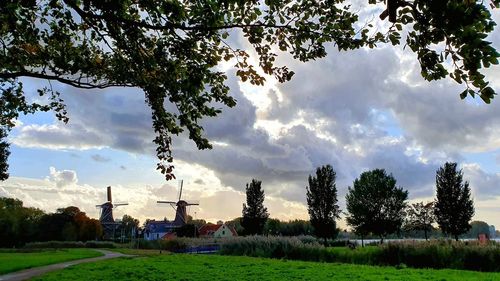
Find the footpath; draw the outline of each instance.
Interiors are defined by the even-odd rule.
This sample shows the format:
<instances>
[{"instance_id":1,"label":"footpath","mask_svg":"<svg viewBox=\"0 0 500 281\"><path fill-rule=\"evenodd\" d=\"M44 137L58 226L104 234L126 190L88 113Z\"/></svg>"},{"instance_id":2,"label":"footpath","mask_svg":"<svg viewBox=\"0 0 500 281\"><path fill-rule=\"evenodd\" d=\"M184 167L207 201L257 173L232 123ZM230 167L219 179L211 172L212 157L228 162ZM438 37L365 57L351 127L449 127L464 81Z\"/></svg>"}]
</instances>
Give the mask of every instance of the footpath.
<instances>
[{"instance_id":1,"label":"footpath","mask_svg":"<svg viewBox=\"0 0 500 281\"><path fill-rule=\"evenodd\" d=\"M133 255L128 255L120 253L108 251L106 250L94 249L104 254L104 256L76 260L54 264L38 267L28 269L10 273L5 275L0 275L0 281L15 281L26 280L49 272L66 268L78 264L98 261L116 258L123 257L133 257Z\"/></svg>"}]
</instances>

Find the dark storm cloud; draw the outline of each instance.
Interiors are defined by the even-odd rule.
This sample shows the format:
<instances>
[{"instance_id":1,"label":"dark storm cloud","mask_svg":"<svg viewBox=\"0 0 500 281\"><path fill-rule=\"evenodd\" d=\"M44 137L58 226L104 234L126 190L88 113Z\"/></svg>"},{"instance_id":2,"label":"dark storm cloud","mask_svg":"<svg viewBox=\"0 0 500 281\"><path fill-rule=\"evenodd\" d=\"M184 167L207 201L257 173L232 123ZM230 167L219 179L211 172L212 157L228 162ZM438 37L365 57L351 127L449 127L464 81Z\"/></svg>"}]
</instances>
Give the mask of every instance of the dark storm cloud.
<instances>
[{"instance_id":1,"label":"dark storm cloud","mask_svg":"<svg viewBox=\"0 0 500 281\"><path fill-rule=\"evenodd\" d=\"M480 199L494 199L500 195L500 173L488 173L481 169L480 165L474 164L470 164L468 165L464 165L463 170L464 175L463 178L465 181L469 181L471 189L472 189L476 198Z\"/></svg>"}]
</instances>

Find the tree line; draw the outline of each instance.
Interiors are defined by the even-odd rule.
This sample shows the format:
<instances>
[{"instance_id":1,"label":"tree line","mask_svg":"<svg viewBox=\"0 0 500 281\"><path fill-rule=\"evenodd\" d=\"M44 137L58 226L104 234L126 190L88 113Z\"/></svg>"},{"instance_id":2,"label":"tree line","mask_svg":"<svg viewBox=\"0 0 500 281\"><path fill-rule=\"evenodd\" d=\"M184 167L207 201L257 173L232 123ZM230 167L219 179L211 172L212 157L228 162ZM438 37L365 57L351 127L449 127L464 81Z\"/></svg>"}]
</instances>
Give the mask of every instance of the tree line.
<instances>
[{"instance_id":1,"label":"tree line","mask_svg":"<svg viewBox=\"0 0 500 281\"><path fill-rule=\"evenodd\" d=\"M242 217L226 222L241 235L278 235L282 236L313 235L324 240L336 238L341 230L337 226L337 221L343 213L351 231L361 239L377 237L382 240L387 237L400 237L405 234L414 237L422 232L427 240L430 235L436 236L438 231L433 225L437 223L441 232L458 240L460 236L471 230L467 235L473 237L480 233L489 233L487 224L483 222L469 223L475 212L468 182L463 180L463 171L457 169L457 163L446 163L436 171L436 199L431 202L408 203L408 191L397 186L395 178L382 169L376 169L362 173L348 188L346 196L346 210L342 211L338 204L336 181L336 174L331 165L319 167L314 175L309 175L306 189L308 212L311 220L281 221L277 219L270 219L268 211L264 204L265 195L261 181L255 179L246 185L246 201L242 209ZM57 240L66 241L77 241L98 240L102 238L103 231L99 220L90 218L78 208L73 206L57 209L56 213L48 213L36 208L24 207L21 200L0 197L0 247L22 245L28 242ZM133 237L138 237L139 221L128 215L124 215L122 220L117 225L115 239L127 240ZM196 236L196 230L207 222L201 219L195 220L188 218L188 224L177 232L178 236Z\"/></svg>"},{"instance_id":2,"label":"tree line","mask_svg":"<svg viewBox=\"0 0 500 281\"><path fill-rule=\"evenodd\" d=\"M345 214L346 222L355 234L362 239L369 237L378 237L382 242L385 237L396 234L400 237L403 232L422 231L426 239L434 229L433 224L437 223L443 234L458 240L460 235L468 232L471 228L470 222L474 214L474 206L468 182L463 180L463 171L457 168L457 163L447 163L436 171L436 199L431 202L408 203L408 191L397 185L397 181L392 174L388 174L384 169L376 169L364 172L349 186L346 196L346 209L343 213L338 204L336 181L336 174L331 165L327 165L317 168L315 175L309 175L306 189L308 210L312 232L319 238L326 240L336 238L339 232L336 220L340 218L340 214ZM269 214L263 204L264 200L264 192L261 186L261 181L253 180L246 188L246 204L243 204L241 224L244 234L276 234L271 232L265 233L264 230Z\"/></svg>"},{"instance_id":3,"label":"tree line","mask_svg":"<svg viewBox=\"0 0 500 281\"><path fill-rule=\"evenodd\" d=\"M0 197L0 247L19 247L29 242L50 241L79 241L102 240L103 230L99 220L88 217L85 212L74 206L58 209L53 213L47 213L37 208L23 206L23 202L19 199ZM139 221L126 214L118 225L116 233L117 237L124 236L130 236L133 229L137 229Z\"/></svg>"}]
</instances>

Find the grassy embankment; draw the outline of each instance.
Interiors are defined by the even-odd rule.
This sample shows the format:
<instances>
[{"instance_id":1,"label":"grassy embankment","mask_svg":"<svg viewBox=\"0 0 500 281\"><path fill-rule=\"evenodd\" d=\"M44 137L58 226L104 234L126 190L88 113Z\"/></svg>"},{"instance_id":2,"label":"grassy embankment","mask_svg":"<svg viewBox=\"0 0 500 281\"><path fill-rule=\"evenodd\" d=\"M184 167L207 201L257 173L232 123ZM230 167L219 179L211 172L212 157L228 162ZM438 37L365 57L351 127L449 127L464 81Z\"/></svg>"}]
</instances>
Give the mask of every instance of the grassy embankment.
<instances>
[{"instance_id":1,"label":"grassy embankment","mask_svg":"<svg viewBox=\"0 0 500 281\"><path fill-rule=\"evenodd\" d=\"M32 252L17 252L7 249L3 250L0 250L0 275L29 268L47 265L66 261L102 256L102 253L89 249L69 249L47 250Z\"/></svg>"},{"instance_id":2,"label":"grassy embankment","mask_svg":"<svg viewBox=\"0 0 500 281\"><path fill-rule=\"evenodd\" d=\"M133 258L123 258L73 266L60 271L50 273L34 280L158 280L257 280L261 281L270 280L347 280L351 281L364 280L500 280L500 273L488 273L468 271L452 270L412 269L406 268L398 269L394 267L383 267L360 265L295 261L260 258L230 256L208 255L167 254ZM150 253L157 253L160 251L151 251Z\"/></svg>"}]
</instances>

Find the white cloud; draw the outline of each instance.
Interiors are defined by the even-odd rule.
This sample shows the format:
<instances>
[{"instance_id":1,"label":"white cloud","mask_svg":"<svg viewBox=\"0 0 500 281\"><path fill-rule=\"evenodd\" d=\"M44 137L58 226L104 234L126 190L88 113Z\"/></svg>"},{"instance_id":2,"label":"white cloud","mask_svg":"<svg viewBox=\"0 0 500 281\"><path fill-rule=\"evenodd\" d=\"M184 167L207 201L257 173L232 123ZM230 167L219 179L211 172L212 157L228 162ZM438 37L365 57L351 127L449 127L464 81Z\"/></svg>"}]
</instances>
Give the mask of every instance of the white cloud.
<instances>
[{"instance_id":1,"label":"white cloud","mask_svg":"<svg viewBox=\"0 0 500 281\"><path fill-rule=\"evenodd\" d=\"M55 183L55 184L57 188L61 188L69 186L73 186L77 184L78 180L76 172L72 170L67 170L57 171L54 167L50 167L49 169L50 173L49 177L47 179L51 182Z\"/></svg>"},{"instance_id":2,"label":"white cloud","mask_svg":"<svg viewBox=\"0 0 500 281\"><path fill-rule=\"evenodd\" d=\"M21 128L18 136L13 139L14 144L21 147L36 148L43 148L56 150L61 149L73 149L84 150L94 148L103 148L104 141L100 134L91 130L86 129L85 127L79 124L72 124L66 125L59 123L55 124L49 125L46 124L42 125L28 125Z\"/></svg>"},{"instance_id":3,"label":"white cloud","mask_svg":"<svg viewBox=\"0 0 500 281\"><path fill-rule=\"evenodd\" d=\"M411 199L428 198L433 195L435 170L446 161L463 162L465 152L491 152L500 149L500 101L496 100L490 105L483 105L481 101L468 99L464 101L459 98L460 86L447 81L427 83L419 76L420 70L414 55L391 46L385 46L375 50L362 50L340 53L330 48L328 58L304 64L282 56L278 61L289 66L296 74L292 81L284 84L274 84L272 78L265 87L255 87L237 81L230 68L228 84L239 105L234 108L222 108L223 112L220 116L202 121L207 136L218 144L210 151L198 151L193 143L184 135L173 137L177 178L192 178L186 194L206 203L199 211L208 217L239 216L243 187L253 178L261 180L275 212L272 216L286 215L284 210L291 206L297 211L289 213L299 217L304 212L306 178L320 165L332 164L337 173L340 202L346 189L359 174L367 169L384 168L395 176L399 184L410 190ZM43 148L57 150L83 150L93 148L124 151L154 157L153 132L151 125L151 111L144 102L143 93L136 89L110 89L91 95L71 88L55 85L64 95L70 116L70 125L56 123L37 125L26 122L16 133L13 143L20 147ZM127 210L144 217L153 217L162 212L171 216L170 210L154 208L156 198L176 198L175 184L155 188L131 187L125 182L118 182L117 195L131 203ZM463 166L478 200L497 198L499 175L485 172L483 167L476 164ZM67 173L66 177L51 175L53 184L67 187L78 186L79 190L91 190L103 198L103 188L80 188L75 174ZM489 71L493 86L500 84L497 67ZM111 154L106 153L107 158L97 154L92 157L95 161L106 161ZM499 32L495 31L491 38L497 46L500 42ZM374 5L364 16L379 13ZM134 173L133 163L127 163L127 173ZM19 192L18 196L31 200L27 194ZM93 201L104 200L93 195ZM69 194L67 202L75 202ZM65 172L54 170L54 174Z\"/></svg>"},{"instance_id":4,"label":"white cloud","mask_svg":"<svg viewBox=\"0 0 500 281\"><path fill-rule=\"evenodd\" d=\"M76 206L93 218L98 218L99 212L95 205L103 203L106 199L106 186L97 187L78 183L76 171L58 171L51 166L48 180L12 177L6 181L0 183L0 196L17 198L23 201L25 206L36 207L49 212L54 212L59 208L70 206ZM188 209L190 215L205 219L214 222L218 220L229 220L241 216L242 205L245 200L244 192L236 191L231 188L220 186L220 181L208 172L200 169L201 173L197 175L203 178L203 183L197 180L185 182L183 190L183 199L199 202L200 206L193 206ZM168 205L157 204L156 200L176 200L179 191L174 181L167 184L159 186L152 186L112 185L112 191L113 201L117 203L128 203L128 205L119 207L114 210L114 218L121 218L125 213L139 219L143 222L147 219L174 219L175 211ZM273 216L283 219L304 218L308 215L303 204L289 202L280 198L267 197L265 203Z\"/></svg>"}]
</instances>

